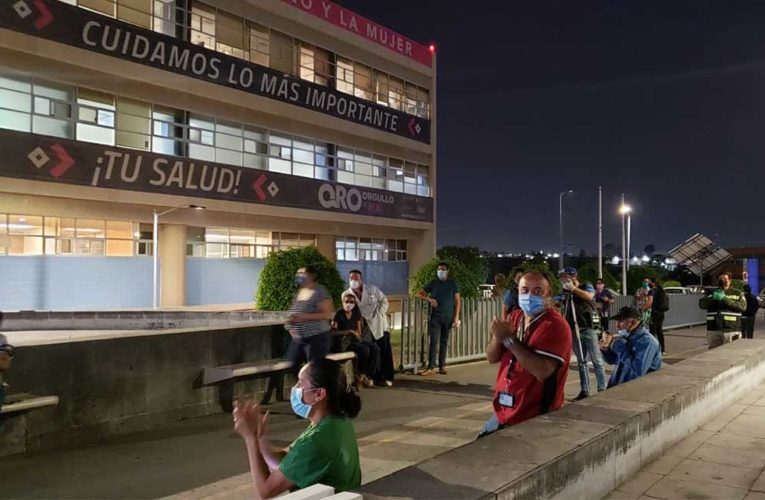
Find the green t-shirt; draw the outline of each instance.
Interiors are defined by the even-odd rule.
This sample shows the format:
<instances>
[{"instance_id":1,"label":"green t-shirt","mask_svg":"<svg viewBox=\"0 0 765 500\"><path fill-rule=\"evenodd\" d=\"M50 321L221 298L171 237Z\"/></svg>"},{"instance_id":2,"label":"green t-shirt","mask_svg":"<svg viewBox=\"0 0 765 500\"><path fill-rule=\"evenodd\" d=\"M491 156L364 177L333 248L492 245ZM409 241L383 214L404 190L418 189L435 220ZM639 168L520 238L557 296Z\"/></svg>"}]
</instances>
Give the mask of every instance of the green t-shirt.
<instances>
[{"instance_id":1,"label":"green t-shirt","mask_svg":"<svg viewBox=\"0 0 765 500\"><path fill-rule=\"evenodd\" d=\"M311 425L293 442L279 467L284 475L300 489L319 483L333 487L338 493L360 487L361 482L361 473L358 449L354 428L350 420L339 417L325 417L315 426Z\"/></svg>"},{"instance_id":2,"label":"green t-shirt","mask_svg":"<svg viewBox=\"0 0 765 500\"><path fill-rule=\"evenodd\" d=\"M445 280L435 279L429 283L424 287L424 291L437 301L439 305L431 312L453 320L455 311L455 302L454 295L459 293L457 284L453 279L449 278Z\"/></svg>"}]
</instances>

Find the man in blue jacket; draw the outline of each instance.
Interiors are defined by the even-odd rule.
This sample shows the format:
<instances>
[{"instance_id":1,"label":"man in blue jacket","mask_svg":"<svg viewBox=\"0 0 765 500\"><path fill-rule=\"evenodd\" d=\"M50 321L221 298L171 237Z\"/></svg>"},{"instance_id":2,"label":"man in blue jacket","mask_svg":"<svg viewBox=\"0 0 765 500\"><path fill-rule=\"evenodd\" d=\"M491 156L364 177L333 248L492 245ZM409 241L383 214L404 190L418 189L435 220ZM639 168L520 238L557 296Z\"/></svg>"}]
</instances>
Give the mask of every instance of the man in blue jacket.
<instances>
[{"instance_id":1,"label":"man in blue jacket","mask_svg":"<svg viewBox=\"0 0 765 500\"><path fill-rule=\"evenodd\" d=\"M612 318L616 321L617 331L616 336L604 335L601 350L607 363L616 365L608 384L609 388L640 377L661 368L661 347L656 339L643 324L640 312L632 307L624 307Z\"/></svg>"}]
</instances>

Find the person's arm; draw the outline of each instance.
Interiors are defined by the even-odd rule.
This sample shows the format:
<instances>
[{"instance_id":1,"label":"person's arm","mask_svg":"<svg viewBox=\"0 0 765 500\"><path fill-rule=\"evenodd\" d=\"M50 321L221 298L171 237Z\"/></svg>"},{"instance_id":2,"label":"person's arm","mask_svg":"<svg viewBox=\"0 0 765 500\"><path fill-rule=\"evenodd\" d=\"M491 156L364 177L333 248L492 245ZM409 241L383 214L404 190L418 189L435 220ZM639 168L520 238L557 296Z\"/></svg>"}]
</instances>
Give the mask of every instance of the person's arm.
<instances>
[{"instance_id":1,"label":"person's arm","mask_svg":"<svg viewBox=\"0 0 765 500\"><path fill-rule=\"evenodd\" d=\"M455 305L455 310L454 315L453 326L458 326L460 321L461 305L461 297L459 293L455 293L454 295Z\"/></svg>"},{"instance_id":2,"label":"person's arm","mask_svg":"<svg viewBox=\"0 0 765 500\"><path fill-rule=\"evenodd\" d=\"M496 356L497 352L497 342L502 349L507 348L513 353L520 364L539 381L544 381L556 371L561 362L560 360L544 354L540 354L523 344L517 336L516 331L512 324L504 322L495 319L492 323L492 341L487 348L487 358L491 363L492 361L489 357L491 347L492 351L491 354ZM510 347L505 347L504 343L505 339L509 339L510 343ZM498 357L501 359L501 350Z\"/></svg>"},{"instance_id":3,"label":"person's arm","mask_svg":"<svg viewBox=\"0 0 765 500\"><path fill-rule=\"evenodd\" d=\"M746 300L744 296L740 295L734 296L730 296L726 295L722 302L726 307L733 311L738 312L745 312L747 308Z\"/></svg>"},{"instance_id":4,"label":"person's arm","mask_svg":"<svg viewBox=\"0 0 765 500\"><path fill-rule=\"evenodd\" d=\"M512 333L514 333L514 329L512 325L509 321L502 321L494 318L491 325L491 337L489 342L486 347L486 352L487 360L490 364L494 364L500 361L504 352L505 348L503 344L504 339L508 337Z\"/></svg>"},{"instance_id":5,"label":"person's arm","mask_svg":"<svg viewBox=\"0 0 765 500\"><path fill-rule=\"evenodd\" d=\"M654 343L647 341L642 342L629 349L627 339L619 338L612 345L612 350L623 357L626 361L625 365L630 373L636 378L645 375L650 367L653 360L660 350L658 343Z\"/></svg>"},{"instance_id":6,"label":"person's arm","mask_svg":"<svg viewBox=\"0 0 765 500\"><path fill-rule=\"evenodd\" d=\"M379 299L377 309L377 313L382 315L386 316L389 308L389 302L387 297L378 287L377 291Z\"/></svg>"},{"instance_id":7,"label":"person's arm","mask_svg":"<svg viewBox=\"0 0 765 500\"><path fill-rule=\"evenodd\" d=\"M355 324L355 329L348 331L355 337L360 339L362 335L362 327L363 321L360 316L359 318Z\"/></svg>"},{"instance_id":8,"label":"person's arm","mask_svg":"<svg viewBox=\"0 0 765 500\"><path fill-rule=\"evenodd\" d=\"M652 309L653 300L654 300L653 294L648 294L646 298L646 301L644 306L644 310L647 311Z\"/></svg>"},{"instance_id":9,"label":"person's arm","mask_svg":"<svg viewBox=\"0 0 765 500\"><path fill-rule=\"evenodd\" d=\"M430 283L417 292L417 297L428 301L433 308L439 306L437 300L429 296L432 290Z\"/></svg>"},{"instance_id":10,"label":"person's arm","mask_svg":"<svg viewBox=\"0 0 765 500\"><path fill-rule=\"evenodd\" d=\"M572 291L572 293L581 298L587 301L592 301L595 296L594 288L593 290L589 285L586 290L575 286Z\"/></svg>"}]
</instances>

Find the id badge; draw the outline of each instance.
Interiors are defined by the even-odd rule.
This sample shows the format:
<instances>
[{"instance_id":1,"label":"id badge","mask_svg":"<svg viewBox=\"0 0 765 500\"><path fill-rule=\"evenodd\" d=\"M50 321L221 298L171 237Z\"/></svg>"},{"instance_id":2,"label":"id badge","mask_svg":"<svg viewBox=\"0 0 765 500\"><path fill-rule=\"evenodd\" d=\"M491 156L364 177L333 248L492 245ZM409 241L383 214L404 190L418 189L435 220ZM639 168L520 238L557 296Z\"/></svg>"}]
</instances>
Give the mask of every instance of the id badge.
<instances>
[{"instance_id":1,"label":"id badge","mask_svg":"<svg viewBox=\"0 0 765 500\"><path fill-rule=\"evenodd\" d=\"M512 394L505 392L501 392L499 395L499 401L498 401L500 405L505 407L512 408L514 407L514 397Z\"/></svg>"}]
</instances>

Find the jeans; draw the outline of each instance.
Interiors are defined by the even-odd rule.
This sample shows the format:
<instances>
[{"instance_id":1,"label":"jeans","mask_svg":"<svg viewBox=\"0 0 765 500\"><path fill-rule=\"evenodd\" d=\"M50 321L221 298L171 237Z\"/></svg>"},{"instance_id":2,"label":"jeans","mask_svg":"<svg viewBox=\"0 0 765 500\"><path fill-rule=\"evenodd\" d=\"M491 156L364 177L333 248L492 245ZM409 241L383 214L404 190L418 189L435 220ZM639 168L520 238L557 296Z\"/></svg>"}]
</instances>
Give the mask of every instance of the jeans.
<instances>
[{"instance_id":1,"label":"jeans","mask_svg":"<svg viewBox=\"0 0 765 500\"><path fill-rule=\"evenodd\" d=\"M429 350L428 369L434 369L436 362L436 353L438 349L438 367L442 370L445 366L449 336L452 325L452 319L438 314L432 314L429 320L428 330L430 341Z\"/></svg>"},{"instance_id":2,"label":"jeans","mask_svg":"<svg viewBox=\"0 0 765 500\"><path fill-rule=\"evenodd\" d=\"M754 329L756 316L749 317L745 316L742 319L742 334L743 338L753 339Z\"/></svg>"},{"instance_id":3,"label":"jeans","mask_svg":"<svg viewBox=\"0 0 765 500\"><path fill-rule=\"evenodd\" d=\"M330 349L331 341L331 336L330 332L326 332L307 337L292 337L287 353L287 357L291 364L291 370L293 374L297 376L303 363L325 358Z\"/></svg>"},{"instance_id":4,"label":"jeans","mask_svg":"<svg viewBox=\"0 0 765 500\"><path fill-rule=\"evenodd\" d=\"M392 350L390 339L390 332L386 331L380 339L376 339L375 342L379 350L379 369L375 375L375 381L388 381L392 382L394 379L394 366Z\"/></svg>"},{"instance_id":5,"label":"jeans","mask_svg":"<svg viewBox=\"0 0 765 500\"><path fill-rule=\"evenodd\" d=\"M584 375L588 377L587 360L588 355L593 364L597 383L597 389L599 392L607 389L607 384L604 361L600 349L598 341L598 331L593 329L580 329L580 336L583 350L584 370ZM580 366L580 376L582 373L581 364Z\"/></svg>"},{"instance_id":6,"label":"jeans","mask_svg":"<svg viewBox=\"0 0 765 500\"><path fill-rule=\"evenodd\" d=\"M501 428L499 421L495 413L494 412L484 425L483 429L479 433L477 437L479 439L493 433L497 431Z\"/></svg>"},{"instance_id":7,"label":"jeans","mask_svg":"<svg viewBox=\"0 0 765 500\"><path fill-rule=\"evenodd\" d=\"M650 332L656 337L660 344L662 353L665 352L665 339L663 329L663 325L665 317L665 313L658 311L653 311L651 317Z\"/></svg>"}]
</instances>

